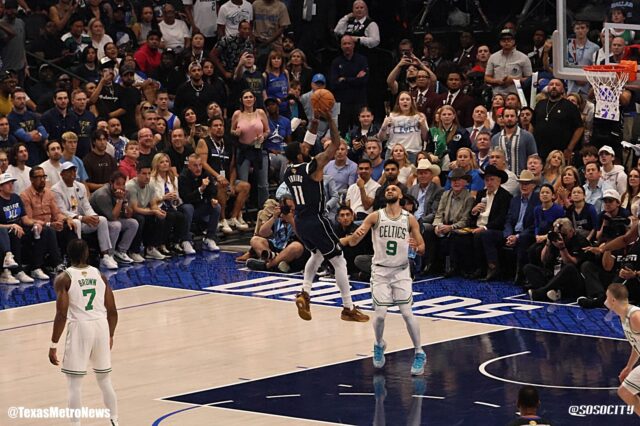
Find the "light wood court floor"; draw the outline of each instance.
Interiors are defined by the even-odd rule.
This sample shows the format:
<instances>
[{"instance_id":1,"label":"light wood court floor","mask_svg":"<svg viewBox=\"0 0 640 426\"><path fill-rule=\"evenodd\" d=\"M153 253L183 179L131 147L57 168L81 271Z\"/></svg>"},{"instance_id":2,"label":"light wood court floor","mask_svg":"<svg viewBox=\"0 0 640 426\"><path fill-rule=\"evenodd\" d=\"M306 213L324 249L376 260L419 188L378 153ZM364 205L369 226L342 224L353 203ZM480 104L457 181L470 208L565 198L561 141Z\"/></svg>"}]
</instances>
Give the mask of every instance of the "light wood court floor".
<instances>
[{"instance_id":1,"label":"light wood court floor","mask_svg":"<svg viewBox=\"0 0 640 426\"><path fill-rule=\"evenodd\" d=\"M150 425L162 415L191 406L160 400L160 398L239 382L239 378L255 379L297 371L299 366L313 367L360 358L357 354L370 354L373 340L372 324L347 323L339 319L340 308L312 305L313 321L307 322L298 319L294 303L274 300L150 286L142 286L114 292L119 311L119 321L114 342L112 379L119 401L120 422L122 426ZM36 408L67 405L66 379L59 369L48 362L47 354L55 311L54 302L0 311L0 425L65 425L67 420L8 419L7 408L13 406ZM312 424L316 422L210 407L201 407L168 417L160 425L277 425ZM500 330L505 327L419 317L423 341L427 344ZM389 314L385 335L388 352L410 347L404 323L399 315ZM83 383L83 406L102 409L103 405L93 373L88 373ZM105 425L108 421L86 420L82 425Z\"/></svg>"}]
</instances>

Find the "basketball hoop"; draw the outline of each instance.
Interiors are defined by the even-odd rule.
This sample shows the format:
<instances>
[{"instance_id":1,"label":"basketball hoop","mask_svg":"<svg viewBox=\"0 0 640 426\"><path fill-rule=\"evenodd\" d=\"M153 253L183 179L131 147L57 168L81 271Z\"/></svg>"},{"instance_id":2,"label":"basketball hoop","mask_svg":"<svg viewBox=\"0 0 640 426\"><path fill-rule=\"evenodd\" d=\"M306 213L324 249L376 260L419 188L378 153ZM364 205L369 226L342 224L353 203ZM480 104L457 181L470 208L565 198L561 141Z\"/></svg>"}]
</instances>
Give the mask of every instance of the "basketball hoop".
<instances>
[{"instance_id":1,"label":"basketball hoop","mask_svg":"<svg viewBox=\"0 0 640 426\"><path fill-rule=\"evenodd\" d=\"M586 76L593 88L596 100L595 117L615 121L620 120L619 103L620 95L626 83L636 79L637 65L636 61L621 61L621 64L596 65L586 66L583 68Z\"/></svg>"}]
</instances>

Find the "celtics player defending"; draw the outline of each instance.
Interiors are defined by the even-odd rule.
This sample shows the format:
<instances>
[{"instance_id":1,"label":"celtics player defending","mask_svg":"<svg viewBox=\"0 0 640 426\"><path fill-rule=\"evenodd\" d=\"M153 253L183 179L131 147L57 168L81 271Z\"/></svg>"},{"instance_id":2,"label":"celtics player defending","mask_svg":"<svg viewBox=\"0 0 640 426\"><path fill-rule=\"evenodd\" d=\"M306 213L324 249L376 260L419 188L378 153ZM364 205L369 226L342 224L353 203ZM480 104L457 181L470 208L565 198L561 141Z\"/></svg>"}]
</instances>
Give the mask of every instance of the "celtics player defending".
<instances>
[{"instance_id":1,"label":"celtics player defending","mask_svg":"<svg viewBox=\"0 0 640 426\"><path fill-rule=\"evenodd\" d=\"M632 348L628 362L624 369L619 373L619 379L622 383L617 392L619 397L627 404L634 407L635 414L640 415L640 399L638 395L640 392L640 366L635 367L640 357L640 308L629 304L628 297L628 291L624 284L618 283L609 284L606 294L605 306L620 317L624 333Z\"/></svg>"},{"instance_id":2,"label":"celtics player defending","mask_svg":"<svg viewBox=\"0 0 640 426\"><path fill-rule=\"evenodd\" d=\"M67 248L67 254L72 266L56 277L54 285L57 296L51 346L49 350L49 359L52 364L59 365L57 354L57 345L65 326L68 316L69 324L65 344L65 351L61 371L67 375L69 395L69 408L78 409L82 408L81 397L82 379L87 373L87 366L90 359L106 406L110 410L111 426L117 426L117 399L110 379L111 365L110 351L113 344L113 337L117 322L117 312L113 293L106 278L99 270L87 264L89 252L86 241L75 239L70 242ZM74 418L70 424L80 426L80 419Z\"/></svg>"},{"instance_id":3,"label":"celtics player defending","mask_svg":"<svg viewBox=\"0 0 640 426\"><path fill-rule=\"evenodd\" d=\"M343 304L341 319L346 321L365 322L370 318L361 312L354 306L351 298L346 261L342 253L342 247L326 215L323 178L323 169L334 156L340 145L340 136L336 125L328 112L315 112L316 116L320 116L329 123L331 135L331 143L325 151L310 159L308 155L308 147L297 142L290 143L284 152L289 162L285 175L284 180L296 204L295 213L296 232L304 245L312 254L305 266L302 290L295 298L299 316L305 320L311 320L310 305L310 294L313 280L320 265L325 259L334 266L336 284L340 290ZM317 128L317 122L311 124L311 129ZM315 134L311 137L315 142Z\"/></svg>"},{"instance_id":4,"label":"celtics player defending","mask_svg":"<svg viewBox=\"0 0 640 426\"><path fill-rule=\"evenodd\" d=\"M426 356L421 346L419 325L412 312L412 281L410 273L409 250L414 250L420 254L424 254L425 246L418 223L413 215L403 210L399 203L403 196L401 189L395 185L389 185L385 191L386 207L368 215L361 226L352 235L349 242L351 246L357 245L371 228L374 251L371 276L371 289L375 312L373 324L375 338L373 363L375 368L382 368L385 363L384 351L386 347L383 337L385 318L389 306L398 306L406 325L415 349L415 356L411 369L411 375L423 375Z\"/></svg>"}]
</instances>

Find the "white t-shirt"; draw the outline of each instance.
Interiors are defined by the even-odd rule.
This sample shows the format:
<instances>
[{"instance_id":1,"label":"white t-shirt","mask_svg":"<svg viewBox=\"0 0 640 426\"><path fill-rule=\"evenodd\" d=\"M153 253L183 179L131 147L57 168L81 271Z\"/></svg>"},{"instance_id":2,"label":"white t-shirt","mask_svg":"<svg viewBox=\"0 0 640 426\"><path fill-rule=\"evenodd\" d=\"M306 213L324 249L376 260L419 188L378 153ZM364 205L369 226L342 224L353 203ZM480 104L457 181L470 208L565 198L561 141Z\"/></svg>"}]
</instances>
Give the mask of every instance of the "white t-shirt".
<instances>
[{"instance_id":1,"label":"white t-shirt","mask_svg":"<svg viewBox=\"0 0 640 426\"><path fill-rule=\"evenodd\" d=\"M60 162L57 168L53 166L49 159L40 164L40 165L44 170L47 176L46 181L48 188L56 184L61 180L60 173L62 167Z\"/></svg>"},{"instance_id":2,"label":"white t-shirt","mask_svg":"<svg viewBox=\"0 0 640 426\"><path fill-rule=\"evenodd\" d=\"M163 21L158 24L163 37L167 49L168 47L178 51L182 51L184 48L184 39L192 37L190 31L184 21L176 19L172 25L168 25Z\"/></svg>"},{"instance_id":3,"label":"white t-shirt","mask_svg":"<svg viewBox=\"0 0 640 426\"><path fill-rule=\"evenodd\" d=\"M100 60L104 57L106 56L104 51L104 47L109 43L113 42L112 38L109 35L105 34L99 43L93 40L92 41L92 46L96 49L97 53L97 57L99 61Z\"/></svg>"},{"instance_id":4,"label":"white t-shirt","mask_svg":"<svg viewBox=\"0 0 640 426\"><path fill-rule=\"evenodd\" d=\"M19 195L26 189L31 185L29 174L31 167L25 165L23 172L19 168L12 165L9 165L6 172L10 174L12 177L17 179L14 183L13 192L18 195Z\"/></svg>"},{"instance_id":5,"label":"white t-shirt","mask_svg":"<svg viewBox=\"0 0 640 426\"><path fill-rule=\"evenodd\" d=\"M183 5L188 6L193 5L193 17L195 24L203 35L206 37L215 37L217 28L216 22L217 18L216 7L216 2L212 0L183 0Z\"/></svg>"},{"instance_id":6,"label":"white t-shirt","mask_svg":"<svg viewBox=\"0 0 640 426\"><path fill-rule=\"evenodd\" d=\"M416 153L423 149L422 138L420 123L420 115L417 114L412 116L400 115L391 115L392 124L388 134L387 146L389 150L396 144L402 145L407 152Z\"/></svg>"},{"instance_id":7,"label":"white t-shirt","mask_svg":"<svg viewBox=\"0 0 640 426\"><path fill-rule=\"evenodd\" d=\"M346 198L349 202L349 204L354 213L354 214L362 212L363 213L371 213L373 210L373 206L366 210L364 208L362 202L360 191L356 183L355 183L348 187ZM374 198L375 196L376 190L380 187L379 183L372 179L368 179L370 180L365 184L365 192L369 198Z\"/></svg>"},{"instance_id":8,"label":"white t-shirt","mask_svg":"<svg viewBox=\"0 0 640 426\"><path fill-rule=\"evenodd\" d=\"M221 6L218 12L217 25L225 25L225 36L233 36L238 34L238 26L241 21L246 20L250 22L253 20L253 9L251 4L247 1L243 0L241 5L236 5L230 0Z\"/></svg>"}]
</instances>

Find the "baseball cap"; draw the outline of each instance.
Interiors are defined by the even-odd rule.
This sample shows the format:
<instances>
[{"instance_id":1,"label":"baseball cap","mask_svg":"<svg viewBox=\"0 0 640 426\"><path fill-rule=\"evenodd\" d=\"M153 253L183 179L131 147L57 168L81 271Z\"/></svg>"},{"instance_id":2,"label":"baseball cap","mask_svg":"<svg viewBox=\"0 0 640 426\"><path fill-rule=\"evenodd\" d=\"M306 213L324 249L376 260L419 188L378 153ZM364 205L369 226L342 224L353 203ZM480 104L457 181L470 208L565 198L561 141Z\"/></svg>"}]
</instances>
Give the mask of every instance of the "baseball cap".
<instances>
[{"instance_id":1,"label":"baseball cap","mask_svg":"<svg viewBox=\"0 0 640 426\"><path fill-rule=\"evenodd\" d=\"M264 100L264 104L265 106L272 103L276 103L278 102L276 98L272 97L269 97Z\"/></svg>"},{"instance_id":2,"label":"baseball cap","mask_svg":"<svg viewBox=\"0 0 640 426\"><path fill-rule=\"evenodd\" d=\"M602 200L603 198L603 200L608 198L617 200L619 203L621 199L620 195L617 190L613 189L608 189L603 192Z\"/></svg>"},{"instance_id":3,"label":"baseball cap","mask_svg":"<svg viewBox=\"0 0 640 426\"><path fill-rule=\"evenodd\" d=\"M100 65L102 69L113 68L115 68L116 64L113 60L108 57L104 56L100 61Z\"/></svg>"},{"instance_id":4,"label":"baseball cap","mask_svg":"<svg viewBox=\"0 0 640 426\"><path fill-rule=\"evenodd\" d=\"M502 29L499 36L500 39L505 38L515 38L515 34L514 33L511 29L505 28L506 29Z\"/></svg>"},{"instance_id":5,"label":"baseball cap","mask_svg":"<svg viewBox=\"0 0 640 426\"><path fill-rule=\"evenodd\" d=\"M0 175L0 185L10 182L13 182L17 180L17 179L12 176L12 175L8 173L3 173L5 174Z\"/></svg>"},{"instance_id":6,"label":"baseball cap","mask_svg":"<svg viewBox=\"0 0 640 426\"><path fill-rule=\"evenodd\" d=\"M598 151L598 155L603 152L606 152L610 154L615 156L615 152L614 152L613 148L607 145L603 145Z\"/></svg>"},{"instance_id":7,"label":"baseball cap","mask_svg":"<svg viewBox=\"0 0 640 426\"><path fill-rule=\"evenodd\" d=\"M61 171L65 171L69 170L73 168L76 169L77 167L75 164L69 161L62 163L61 167Z\"/></svg>"},{"instance_id":8,"label":"baseball cap","mask_svg":"<svg viewBox=\"0 0 640 426\"><path fill-rule=\"evenodd\" d=\"M312 78L312 83L319 83L326 84L326 79L324 75L320 73L316 73Z\"/></svg>"},{"instance_id":9,"label":"baseball cap","mask_svg":"<svg viewBox=\"0 0 640 426\"><path fill-rule=\"evenodd\" d=\"M129 66L125 66L120 70L120 74L123 75L127 74L128 73L134 73L135 75L135 70L134 68Z\"/></svg>"}]
</instances>

